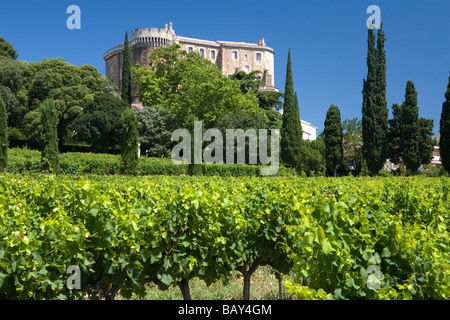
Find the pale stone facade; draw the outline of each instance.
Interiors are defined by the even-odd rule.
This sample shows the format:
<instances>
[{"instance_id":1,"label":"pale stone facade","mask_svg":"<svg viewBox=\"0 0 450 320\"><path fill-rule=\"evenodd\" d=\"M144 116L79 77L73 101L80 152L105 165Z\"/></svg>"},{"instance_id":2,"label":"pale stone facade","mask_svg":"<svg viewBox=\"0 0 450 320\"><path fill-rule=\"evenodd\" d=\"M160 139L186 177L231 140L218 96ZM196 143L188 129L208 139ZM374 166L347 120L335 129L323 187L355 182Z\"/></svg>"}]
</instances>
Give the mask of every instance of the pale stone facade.
<instances>
[{"instance_id":1,"label":"pale stone facade","mask_svg":"<svg viewBox=\"0 0 450 320\"><path fill-rule=\"evenodd\" d=\"M260 76L264 83L263 90L268 90L279 91L275 88L274 77L274 50L266 45L264 39L259 40L256 44L251 43L222 41L213 41L190 38L177 35L173 29L172 22L163 29L153 28L145 28L133 30L130 42L131 64L135 65L138 61L141 66L148 66L148 58L154 49L160 47L165 47L176 43L188 52L192 51L200 53L204 58L209 60L216 64L223 74L228 76L238 71L242 71L251 72L255 70L261 71ZM109 50L104 54L105 66L105 70L107 78L121 89L122 72L123 50L124 45L123 43Z\"/></svg>"}]
</instances>

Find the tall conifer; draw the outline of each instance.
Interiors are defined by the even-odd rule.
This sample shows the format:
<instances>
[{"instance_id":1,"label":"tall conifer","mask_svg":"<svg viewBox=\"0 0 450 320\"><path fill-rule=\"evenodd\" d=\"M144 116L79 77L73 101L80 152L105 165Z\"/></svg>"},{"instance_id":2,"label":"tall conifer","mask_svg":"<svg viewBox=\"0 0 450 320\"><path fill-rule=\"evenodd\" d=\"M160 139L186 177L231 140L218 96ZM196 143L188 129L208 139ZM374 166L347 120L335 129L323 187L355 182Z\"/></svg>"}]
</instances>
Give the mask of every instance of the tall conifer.
<instances>
[{"instance_id":1,"label":"tall conifer","mask_svg":"<svg viewBox=\"0 0 450 320\"><path fill-rule=\"evenodd\" d=\"M445 94L446 101L443 103L441 116L440 123L440 143L439 141L441 159L444 169L450 174L450 78L449 76L447 90Z\"/></svg>"},{"instance_id":2,"label":"tall conifer","mask_svg":"<svg viewBox=\"0 0 450 320\"><path fill-rule=\"evenodd\" d=\"M123 55L122 78L122 100L126 102L127 102L127 104L131 105L131 58L128 37L128 32L126 32L124 46Z\"/></svg>"},{"instance_id":3,"label":"tall conifer","mask_svg":"<svg viewBox=\"0 0 450 320\"><path fill-rule=\"evenodd\" d=\"M412 173L416 172L420 165L419 150L419 145L420 135L418 117L417 94L413 81L408 81L407 84L404 104L402 108L401 117L401 149L402 159L407 168Z\"/></svg>"},{"instance_id":4,"label":"tall conifer","mask_svg":"<svg viewBox=\"0 0 450 320\"><path fill-rule=\"evenodd\" d=\"M8 139L7 130L8 129L7 124L7 112L5 104L0 96L0 172L3 172L7 166Z\"/></svg>"},{"instance_id":5,"label":"tall conifer","mask_svg":"<svg viewBox=\"0 0 450 320\"><path fill-rule=\"evenodd\" d=\"M122 168L124 173L126 174L135 175L138 162L138 141L137 120L134 112L131 108L127 108L122 115L122 129L120 145L121 157Z\"/></svg>"},{"instance_id":6,"label":"tall conifer","mask_svg":"<svg viewBox=\"0 0 450 320\"><path fill-rule=\"evenodd\" d=\"M402 106L396 104L392 105L393 113L393 118L389 120L388 140L387 156L391 162L397 165L401 162L401 151L400 147L401 135L401 112Z\"/></svg>"},{"instance_id":7,"label":"tall conifer","mask_svg":"<svg viewBox=\"0 0 450 320\"><path fill-rule=\"evenodd\" d=\"M375 107L376 70L376 59L375 36L373 29L369 29L367 42L368 46L367 61L367 66L368 70L367 77L363 82L363 96L362 119L362 138L363 140L362 153L368 167L371 172L373 167L372 161L373 157L373 151L376 144L374 132L376 123L373 115Z\"/></svg>"},{"instance_id":8,"label":"tall conifer","mask_svg":"<svg viewBox=\"0 0 450 320\"><path fill-rule=\"evenodd\" d=\"M301 163L302 130L297 101L295 96L293 79L291 57L291 50L289 50L288 57L286 79L283 113L283 120L281 132L281 140L280 144L281 152L281 160L292 167L299 168Z\"/></svg>"},{"instance_id":9,"label":"tall conifer","mask_svg":"<svg viewBox=\"0 0 450 320\"><path fill-rule=\"evenodd\" d=\"M39 138L41 149L41 157L43 164L45 170L49 170L55 173L59 173L59 161L58 140L57 136L58 116L56 108L53 100L49 99L41 103L41 118L40 133Z\"/></svg>"},{"instance_id":10,"label":"tall conifer","mask_svg":"<svg viewBox=\"0 0 450 320\"><path fill-rule=\"evenodd\" d=\"M382 25L377 34L377 46L375 49L375 35L373 29L369 29L368 34L368 53L367 60L368 74L363 86L362 130L363 143L362 152L368 168L372 175L376 175L382 169L386 159L387 142L388 120L388 112L386 98L386 56L384 48L385 36Z\"/></svg>"},{"instance_id":11,"label":"tall conifer","mask_svg":"<svg viewBox=\"0 0 450 320\"><path fill-rule=\"evenodd\" d=\"M337 175L337 169L343 162L343 137L340 112L338 107L334 105L331 105L327 112L326 119L324 124L325 148L325 154L327 170L334 173L335 178Z\"/></svg>"}]
</instances>

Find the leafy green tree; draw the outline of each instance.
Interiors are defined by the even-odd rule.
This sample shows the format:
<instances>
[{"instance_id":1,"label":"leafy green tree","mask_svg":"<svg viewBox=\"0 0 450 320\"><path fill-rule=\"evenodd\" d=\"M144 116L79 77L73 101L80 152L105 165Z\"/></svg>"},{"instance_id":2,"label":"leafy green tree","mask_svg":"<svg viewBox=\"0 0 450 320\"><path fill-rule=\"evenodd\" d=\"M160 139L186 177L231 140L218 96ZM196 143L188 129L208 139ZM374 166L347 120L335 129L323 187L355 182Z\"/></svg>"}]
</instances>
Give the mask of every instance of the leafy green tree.
<instances>
[{"instance_id":1,"label":"leafy green tree","mask_svg":"<svg viewBox=\"0 0 450 320\"><path fill-rule=\"evenodd\" d=\"M239 71L234 74L230 76L230 79L239 81L238 82L242 93L247 93L251 91L256 93L258 92L260 87L264 85L264 82L257 76L262 73L260 72L262 71L256 70L249 73L248 73L244 71Z\"/></svg>"},{"instance_id":2,"label":"leafy green tree","mask_svg":"<svg viewBox=\"0 0 450 320\"><path fill-rule=\"evenodd\" d=\"M333 172L334 176L337 177L337 170L339 166L343 163L343 137L340 112L337 106L331 105L327 113L326 119L324 124L325 148L325 154L327 169L329 172Z\"/></svg>"},{"instance_id":3,"label":"leafy green tree","mask_svg":"<svg viewBox=\"0 0 450 320\"><path fill-rule=\"evenodd\" d=\"M2 37L0 37L0 56L9 58L15 60L18 58L18 55L16 51L12 45Z\"/></svg>"},{"instance_id":4,"label":"leafy green tree","mask_svg":"<svg viewBox=\"0 0 450 320\"><path fill-rule=\"evenodd\" d=\"M6 169L8 156L7 157L8 147L8 136L7 117L8 117L4 102L3 101L1 97L0 98L0 172L2 172Z\"/></svg>"},{"instance_id":5,"label":"leafy green tree","mask_svg":"<svg viewBox=\"0 0 450 320\"><path fill-rule=\"evenodd\" d=\"M362 139L361 120L357 118L347 119L342 122L343 140L344 162L354 174L359 174L362 168L362 162L363 162L361 149L362 145Z\"/></svg>"},{"instance_id":6,"label":"leafy green tree","mask_svg":"<svg viewBox=\"0 0 450 320\"><path fill-rule=\"evenodd\" d=\"M398 165L401 161L401 114L402 106L395 103L392 107L393 113L393 118L389 120L388 140L387 145L387 156L392 163Z\"/></svg>"},{"instance_id":7,"label":"leafy green tree","mask_svg":"<svg viewBox=\"0 0 450 320\"><path fill-rule=\"evenodd\" d=\"M434 121L431 119L418 118L419 134L419 156L420 164L425 165L430 163L433 158L433 152L436 141L432 136L433 136Z\"/></svg>"},{"instance_id":8,"label":"leafy green tree","mask_svg":"<svg viewBox=\"0 0 450 320\"><path fill-rule=\"evenodd\" d=\"M298 100L294 91L291 56L291 50L289 50L288 57L286 79L284 98L283 116L283 120L281 132L281 140L280 144L281 152L280 151L281 160L290 166L299 169L301 164L302 142L303 135L299 113L299 109Z\"/></svg>"},{"instance_id":9,"label":"leafy green tree","mask_svg":"<svg viewBox=\"0 0 450 320\"><path fill-rule=\"evenodd\" d=\"M419 144L420 134L418 118L417 93L414 85L412 81L408 81L407 84L405 98L401 113L401 153L403 162L408 170L412 173L416 172L420 165L419 150Z\"/></svg>"},{"instance_id":10,"label":"leafy green tree","mask_svg":"<svg viewBox=\"0 0 450 320\"><path fill-rule=\"evenodd\" d=\"M43 164L44 169L55 173L59 173L59 156L57 136L57 132L58 120L57 111L54 104L54 100L48 99L42 103L41 108L41 120L39 140L41 148L41 157Z\"/></svg>"},{"instance_id":11,"label":"leafy green tree","mask_svg":"<svg viewBox=\"0 0 450 320\"><path fill-rule=\"evenodd\" d=\"M304 140L302 143L302 152L301 171L305 172L309 176L320 175L324 175L326 171L325 152L325 144L323 138L318 138L314 141Z\"/></svg>"},{"instance_id":12,"label":"leafy green tree","mask_svg":"<svg viewBox=\"0 0 450 320\"><path fill-rule=\"evenodd\" d=\"M122 100L128 103L128 105L131 105L132 100L131 93L131 58L128 37L128 32L126 32L124 46L123 56L122 75Z\"/></svg>"},{"instance_id":13,"label":"leafy green tree","mask_svg":"<svg viewBox=\"0 0 450 320\"><path fill-rule=\"evenodd\" d=\"M138 134L141 145L141 154L150 157L165 157L169 158L171 154L171 134L175 128L174 123L175 121L169 116L167 111L163 109L158 110L150 107L144 107L143 110L136 112Z\"/></svg>"},{"instance_id":14,"label":"leafy green tree","mask_svg":"<svg viewBox=\"0 0 450 320\"><path fill-rule=\"evenodd\" d=\"M135 175L138 162L138 140L137 123L135 114L132 108L128 106L125 110L122 115L122 125L120 146L122 169L125 174Z\"/></svg>"},{"instance_id":15,"label":"leafy green tree","mask_svg":"<svg viewBox=\"0 0 450 320\"><path fill-rule=\"evenodd\" d=\"M444 168L450 174L450 76L448 80L447 90L445 94L446 101L443 103L441 116L440 123L440 139L439 143L440 149L441 161Z\"/></svg>"},{"instance_id":16,"label":"leafy green tree","mask_svg":"<svg viewBox=\"0 0 450 320\"><path fill-rule=\"evenodd\" d=\"M252 92L242 93L238 83L223 75L216 65L205 59L195 52L189 53L181 49L180 45L176 44L171 46L155 49L149 59L150 69L137 66L133 68L133 74L138 91L138 95L144 106L167 110L169 114L180 121L180 126L189 126L188 120L194 118L204 122L204 127L208 128L227 114L237 110L242 110L255 113L263 113L258 107L258 102L256 94Z\"/></svg>"},{"instance_id":17,"label":"leafy green tree","mask_svg":"<svg viewBox=\"0 0 450 320\"><path fill-rule=\"evenodd\" d=\"M114 149L118 146L120 139L122 122L121 119L124 110L128 107L126 102L106 93L97 93L85 106L82 113L69 127L70 131L75 131L77 139L91 144L93 152L109 153L109 149Z\"/></svg>"},{"instance_id":18,"label":"leafy green tree","mask_svg":"<svg viewBox=\"0 0 450 320\"><path fill-rule=\"evenodd\" d=\"M363 87L362 129L363 145L362 150L368 169L372 175L376 175L382 168L386 160L386 140L388 125L388 111L386 105L386 95L385 91L386 85L386 62L384 48L385 37L382 28L378 32L377 48L375 48L375 36L372 28L368 30L368 52L367 61L368 73L367 78L364 82Z\"/></svg>"}]
</instances>

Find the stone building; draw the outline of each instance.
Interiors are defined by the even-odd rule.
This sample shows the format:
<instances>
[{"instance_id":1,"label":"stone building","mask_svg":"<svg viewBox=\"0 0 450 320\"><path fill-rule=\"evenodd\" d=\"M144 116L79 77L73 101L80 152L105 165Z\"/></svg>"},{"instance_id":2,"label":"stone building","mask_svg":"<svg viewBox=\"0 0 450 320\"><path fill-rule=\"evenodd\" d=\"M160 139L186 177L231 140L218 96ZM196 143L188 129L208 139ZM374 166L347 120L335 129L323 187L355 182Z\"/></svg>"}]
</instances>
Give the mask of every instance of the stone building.
<instances>
[{"instance_id":1,"label":"stone building","mask_svg":"<svg viewBox=\"0 0 450 320\"><path fill-rule=\"evenodd\" d=\"M261 71L260 76L264 83L262 90L268 90L279 91L275 88L274 79L274 50L266 45L264 38L255 43L234 42L226 41L214 41L197 39L180 36L176 34L171 22L169 25L166 24L164 29L152 28L145 28L133 30L130 42L131 64L133 67L138 61L141 66L148 66L148 58L154 49L160 47L165 47L176 43L188 52L197 52L202 56L216 64L224 75L231 75L238 71L242 71L251 72L255 70ZM104 53L104 58L106 66L105 70L107 78L121 89L122 72L123 50L124 44L122 43Z\"/></svg>"}]
</instances>

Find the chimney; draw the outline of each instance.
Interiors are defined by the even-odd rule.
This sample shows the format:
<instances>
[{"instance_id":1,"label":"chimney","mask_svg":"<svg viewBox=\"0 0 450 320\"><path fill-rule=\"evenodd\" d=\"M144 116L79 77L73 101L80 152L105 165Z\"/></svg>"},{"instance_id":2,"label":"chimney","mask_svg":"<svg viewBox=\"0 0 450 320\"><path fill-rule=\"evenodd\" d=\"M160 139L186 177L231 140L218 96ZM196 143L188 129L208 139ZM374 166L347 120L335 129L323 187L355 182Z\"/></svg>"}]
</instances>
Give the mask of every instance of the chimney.
<instances>
[{"instance_id":1,"label":"chimney","mask_svg":"<svg viewBox=\"0 0 450 320\"><path fill-rule=\"evenodd\" d=\"M173 25L171 21L169 24L169 30L172 31L173 29Z\"/></svg>"},{"instance_id":2,"label":"chimney","mask_svg":"<svg viewBox=\"0 0 450 320\"><path fill-rule=\"evenodd\" d=\"M168 24L165 24L165 31L168 31Z\"/></svg>"}]
</instances>

